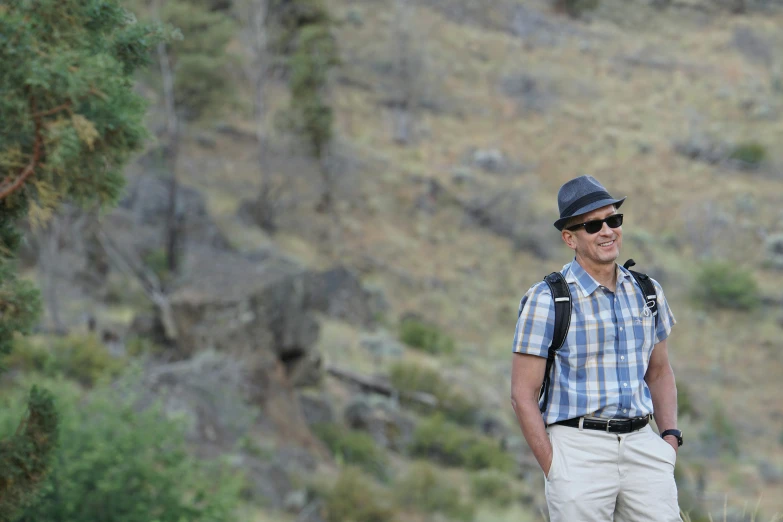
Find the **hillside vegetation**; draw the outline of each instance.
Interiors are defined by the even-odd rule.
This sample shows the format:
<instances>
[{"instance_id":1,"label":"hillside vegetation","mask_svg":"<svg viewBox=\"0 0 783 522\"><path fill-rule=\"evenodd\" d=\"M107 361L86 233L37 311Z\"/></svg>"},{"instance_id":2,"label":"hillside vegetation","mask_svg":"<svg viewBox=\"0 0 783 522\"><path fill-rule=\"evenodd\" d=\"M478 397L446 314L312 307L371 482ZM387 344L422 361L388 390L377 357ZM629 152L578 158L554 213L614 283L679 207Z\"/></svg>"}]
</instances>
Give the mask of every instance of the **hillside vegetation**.
<instances>
[{"instance_id":1,"label":"hillside vegetation","mask_svg":"<svg viewBox=\"0 0 783 522\"><path fill-rule=\"evenodd\" d=\"M136 277L113 267L90 296L61 281L62 320L78 333L50 343L51 307L37 336L18 342L4 386L24 389L34 378L75 380L84 394L109 394L103 381L136 382L140 405L160 400L199 458L222 457L245 478L242 488L231 481L213 490L210 503L179 504L203 516L236 508L234 521L542 520L544 481L516 426L509 400L511 347L519 300L529 286L572 259L553 226L559 185L581 173L596 176L615 197L626 196L623 257L661 282L677 321L668 347L680 390L680 424L687 437L676 464L682 507L693 520L768 520L783 511L783 402L779 397L783 363L783 157L777 145L783 137L783 11L773 2L733 2L605 0L570 17L563 3L533 0L327 0L339 62L330 63L324 99L332 109L333 127L327 155L316 155L279 117L289 106L291 69L280 71L266 85L266 112L259 127L249 47L240 8L249 4L235 0L225 58L219 90L205 112L180 123L177 173L187 229L181 272L171 271L164 258L163 182L143 181L167 174L158 157L171 151L160 78L153 68L138 78L138 88L151 102L147 125L160 138L126 172L134 199L113 215L108 235L120 245L155 243L143 259L169 297L175 324L192 319L177 343L166 343L160 328L140 328L140 318L158 314ZM330 292L331 276L356 289L360 305L315 304L308 285ZM266 182L274 185L274 227L259 227L254 218ZM98 342L82 330L85 313L109 333ZM252 338L280 346L276 361L252 347ZM323 211L323 180L331 181L333 208ZM96 401L93 414L119 423L105 403ZM27 263L29 278L45 279L40 260ZM195 473L187 489L209 492L209 484ZM245 257L199 253L207 244ZM184 469L203 470L202 465L182 456L175 463ZM64 441L80 437L77 427L66 423ZM193 400L217 421L205 426ZM259 163L258 128L264 129L264 159ZM240 344L234 356L250 365L220 358ZM261 324L239 336L234 325ZM169 484L170 476L152 474L154 484ZM129 216L151 215L142 228ZM140 12L150 13L145 3L128 2ZM234 295L250 296L233 310ZM200 37L183 29L183 43ZM73 472L60 465L59 478Z\"/></svg>"}]
</instances>

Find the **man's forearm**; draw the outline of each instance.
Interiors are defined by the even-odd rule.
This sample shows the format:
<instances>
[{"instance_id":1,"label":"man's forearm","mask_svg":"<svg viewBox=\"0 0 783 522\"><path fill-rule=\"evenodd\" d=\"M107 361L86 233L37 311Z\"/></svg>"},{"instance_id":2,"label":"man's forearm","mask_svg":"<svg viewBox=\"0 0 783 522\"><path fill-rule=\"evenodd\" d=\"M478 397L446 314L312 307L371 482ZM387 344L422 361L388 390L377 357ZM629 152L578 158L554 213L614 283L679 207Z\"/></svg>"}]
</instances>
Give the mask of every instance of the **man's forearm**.
<instances>
[{"instance_id":1,"label":"man's forearm","mask_svg":"<svg viewBox=\"0 0 783 522\"><path fill-rule=\"evenodd\" d=\"M647 384L651 394L653 404L655 421L660 431L677 428L677 391L675 378L670 366L656 375L648 377Z\"/></svg>"},{"instance_id":2,"label":"man's forearm","mask_svg":"<svg viewBox=\"0 0 783 522\"><path fill-rule=\"evenodd\" d=\"M533 399L512 397L512 404L520 427L524 437L543 471L548 474L552 458L552 447L547 434L545 425L539 409L537 401Z\"/></svg>"}]
</instances>

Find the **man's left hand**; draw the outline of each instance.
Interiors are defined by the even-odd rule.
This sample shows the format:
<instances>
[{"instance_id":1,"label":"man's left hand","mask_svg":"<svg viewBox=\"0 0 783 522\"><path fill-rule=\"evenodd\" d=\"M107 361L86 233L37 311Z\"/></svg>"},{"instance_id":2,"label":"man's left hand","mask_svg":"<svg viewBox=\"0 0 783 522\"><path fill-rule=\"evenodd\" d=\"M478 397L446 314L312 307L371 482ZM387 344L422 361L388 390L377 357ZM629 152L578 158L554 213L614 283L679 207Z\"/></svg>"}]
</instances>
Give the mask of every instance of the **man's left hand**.
<instances>
[{"instance_id":1,"label":"man's left hand","mask_svg":"<svg viewBox=\"0 0 783 522\"><path fill-rule=\"evenodd\" d=\"M678 439L673 435L666 435L663 439L672 446L675 451L675 453L678 453L679 447L678 443Z\"/></svg>"}]
</instances>

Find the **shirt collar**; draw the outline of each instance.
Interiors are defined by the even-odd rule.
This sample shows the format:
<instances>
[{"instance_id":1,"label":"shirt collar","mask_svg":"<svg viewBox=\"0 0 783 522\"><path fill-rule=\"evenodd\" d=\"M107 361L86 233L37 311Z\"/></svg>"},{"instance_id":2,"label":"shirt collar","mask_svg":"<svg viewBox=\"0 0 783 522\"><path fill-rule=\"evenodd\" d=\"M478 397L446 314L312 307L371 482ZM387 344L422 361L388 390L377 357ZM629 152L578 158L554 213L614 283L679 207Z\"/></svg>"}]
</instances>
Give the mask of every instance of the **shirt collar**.
<instances>
[{"instance_id":1,"label":"shirt collar","mask_svg":"<svg viewBox=\"0 0 783 522\"><path fill-rule=\"evenodd\" d=\"M575 258L571 262L563 267L563 272L567 283L575 283L585 296L591 295L595 290L601 286L591 275L584 270ZM617 275L617 287L629 281L632 281L632 277L626 268L616 265Z\"/></svg>"}]
</instances>

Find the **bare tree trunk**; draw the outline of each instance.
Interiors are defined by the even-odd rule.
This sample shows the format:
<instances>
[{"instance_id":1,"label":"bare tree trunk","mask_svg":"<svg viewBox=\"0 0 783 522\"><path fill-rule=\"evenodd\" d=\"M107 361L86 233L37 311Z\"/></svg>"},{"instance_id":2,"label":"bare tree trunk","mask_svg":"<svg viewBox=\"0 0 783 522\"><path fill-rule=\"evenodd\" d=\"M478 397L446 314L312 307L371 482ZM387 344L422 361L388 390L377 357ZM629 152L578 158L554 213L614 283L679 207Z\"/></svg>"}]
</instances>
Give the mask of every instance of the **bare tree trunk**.
<instances>
[{"instance_id":1,"label":"bare tree trunk","mask_svg":"<svg viewBox=\"0 0 783 522\"><path fill-rule=\"evenodd\" d=\"M282 206L279 200L281 186L275 184L269 168L268 155L268 129L266 124L267 114L267 87L272 71L271 57L268 46L268 25L270 0L247 0L234 4L240 9L238 13L241 19L248 20L243 34L246 47L250 50L252 58L249 66L245 67L245 74L255 87L253 96L257 155L261 184L255 203L253 218L260 227L271 233L277 229L277 218Z\"/></svg>"},{"instance_id":2,"label":"bare tree trunk","mask_svg":"<svg viewBox=\"0 0 783 522\"><path fill-rule=\"evenodd\" d=\"M265 118L266 120L266 86L267 76L270 70L267 43L267 21L269 5L269 0L250 0L251 10L250 30L252 38L254 85L254 115L256 122L256 132L258 160L261 171L263 183L268 183L268 173L266 169L266 144L267 140Z\"/></svg>"},{"instance_id":3,"label":"bare tree trunk","mask_svg":"<svg viewBox=\"0 0 783 522\"><path fill-rule=\"evenodd\" d=\"M320 199L316 207L316 211L320 213L331 213L333 206L333 179L330 166L329 164L328 153L322 152L318 157L318 166L322 181L322 187Z\"/></svg>"},{"instance_id":4,"label":"bare tree trunk","mask_svg":"<svg viewBox=\"0 0 783 522\"><path fill-rule=\"evenodd\" d=\"M164 106L166 121L166 161L169 173L169 196L166 223L166 250L167 268L171 274L175 274L179 267L179 234L181 227L177 215L177 204L178 188L177 171L180 135L174 95L174 77L165 43L159 43L157 49L163 84Z\"/></svg>"},{"instance_id":5,"label":"bare tree trunk","mask_svg":"<svg viewBox=\"0 0 783 522\"><path fill-rule=\"evenodd\" d=\"M397 90L394 111L394 141L402 146L411 143L411 130L412 122L411 111L412 95L410 53L409 43L410 35L409 29L410 17L410 10L406 0L395 0L394 40L397 75Z\"/></svg>"},{"instance_id":6,"label":"bare tree trunk","mask_svg":"<svg viewBox=\"0 0 783 522\"><path fill-rule=\"evenodd\" d=\"M58 217L54 217L49 224L46 236L44 255L45 260L44 264L46 275L46 304L54 331L59 332L65 332L66 328L63 324L60 314L60 309L57 291L57 285L56 262L59 253L60 225Z\"/></svg>"},{"instance_id":7,"label":"bare tree trunk","mask_svg":"<svg viewBox=\"0 0 783 522\"><path fill-rule=\"evenodd\" d=\"M269 232L274 232L277 227L278 200L279 193L274 187L267 159L267 144L268 140L266 122L266 90L268 78L271 71L267 37L267 22L269 10L269 0L251 0L251 26L253 57L254 81L254 114L256 126L256 134L258 162L261 178L261 184L256 203L256 220L263 229Z\"/></svg>"}]
</instances>

